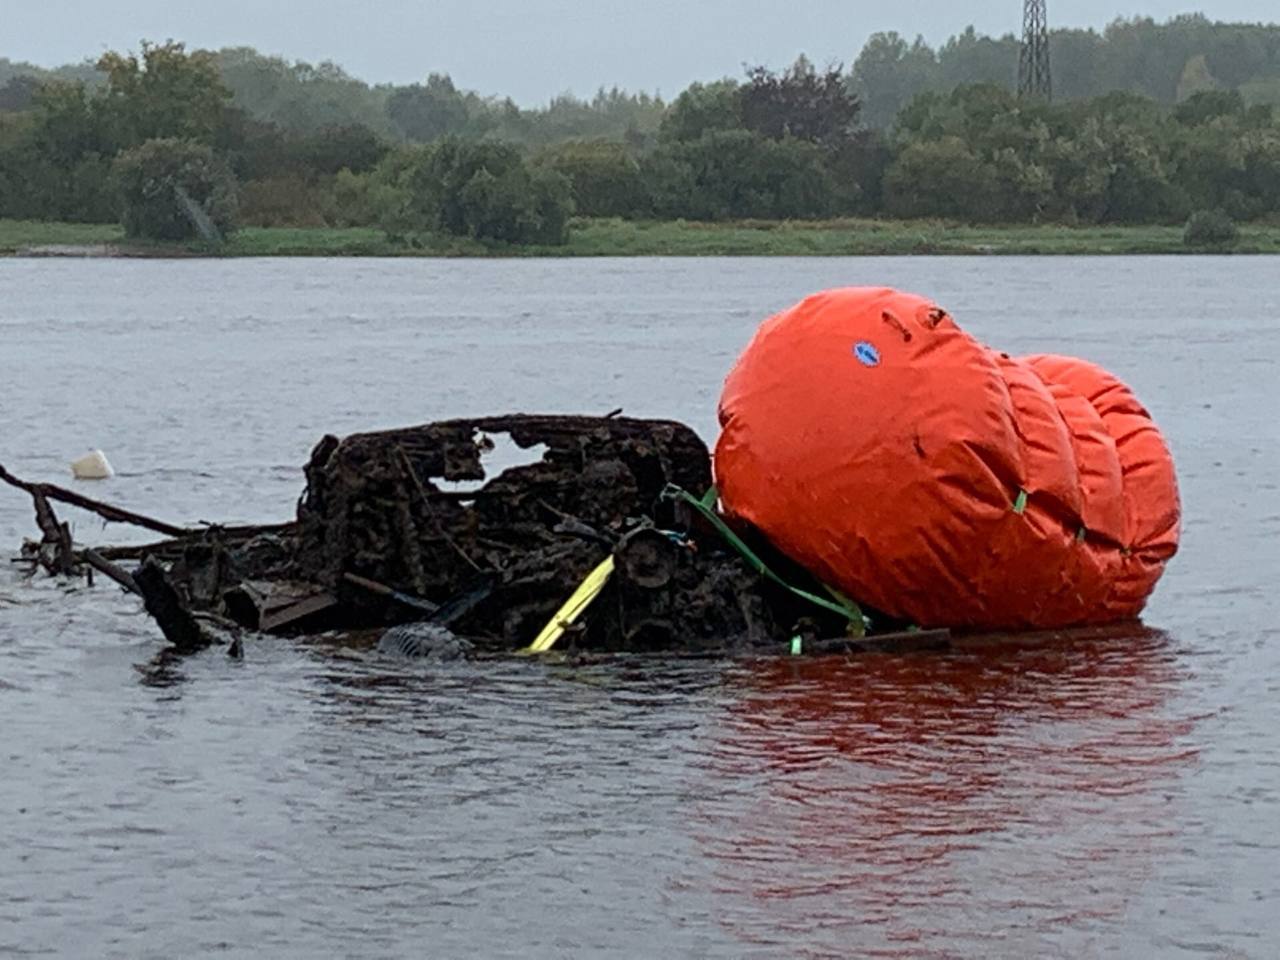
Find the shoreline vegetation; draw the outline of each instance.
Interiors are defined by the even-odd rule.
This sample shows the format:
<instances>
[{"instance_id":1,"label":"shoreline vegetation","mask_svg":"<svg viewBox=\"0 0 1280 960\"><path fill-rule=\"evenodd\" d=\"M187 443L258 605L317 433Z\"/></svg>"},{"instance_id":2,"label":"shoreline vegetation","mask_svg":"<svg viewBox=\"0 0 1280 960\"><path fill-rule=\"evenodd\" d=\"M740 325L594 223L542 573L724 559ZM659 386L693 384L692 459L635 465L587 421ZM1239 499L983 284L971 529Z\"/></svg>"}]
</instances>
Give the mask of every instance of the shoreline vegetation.
<instances>
[{"instance_id":1,"label":"shoreline vegetation","mask_svg":"<svg viewBox=\"0 0 1280 960\"><path fill-rule=\"evenodd\" d=\"M443 73L404 87L370 86L331 65L289 64L248 50L188 50L182 42L142 42L140 52L108 52L69 75L29 73L0 59L0 220L47 222L50 239L7 243L9 249L51 255L631 256L1280 252L1280 25L1230 24L1191 15L1167 21L1118 20L1102 31L1054 33L1057 100L1015 93L1018 43L968 31L936 50L892 34L874 34L848 70L836 62L820 68L803 55L781 70L745 64L742 77L692 83L672 100L614 89L584 101L567 96L535 110L459 88ZM99 227L83 240L67 223L120 224L124 235Z\"/></svg>"},{"instance_id":2,"label":"shoreline vegetation","mask_svg":"<svg viewBox=\"0 0 1280 960\"><path fill-rule=\"evenodd\" d=\"M1241 224L1237 239L1229 244L1187 245L1182 226L1115 226L1005 225L977 226L933 220L838 219L807 221L737 221L729 222L651 221L575 219L566 245L487 243L468 238L432 235L412 243L390 240L381 229L354 227L244 227L215 249L198 243L168 243L127 239L120 225L0 220L0 256L174 258L205 257L468 257L479 258L528 257L993 255L1280 254L1280 224Z\"/></svg>"}]
</instances>

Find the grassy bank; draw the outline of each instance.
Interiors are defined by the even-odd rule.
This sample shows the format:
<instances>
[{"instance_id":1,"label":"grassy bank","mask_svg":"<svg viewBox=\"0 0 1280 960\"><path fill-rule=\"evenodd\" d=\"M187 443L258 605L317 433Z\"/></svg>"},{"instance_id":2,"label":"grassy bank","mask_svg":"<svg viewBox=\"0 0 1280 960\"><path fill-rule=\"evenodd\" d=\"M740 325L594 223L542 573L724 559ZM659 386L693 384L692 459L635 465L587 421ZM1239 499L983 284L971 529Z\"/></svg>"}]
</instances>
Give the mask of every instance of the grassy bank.
<instances>
[{"instance_id":1,"label":"grassy bank","mask_svg":"<svg viewBox=\"0 0 1280 960\"><path fill-rule=\"evenodd\" d=\"M496 247L458 238L440 238L415 247L389 242L379 230L368 228L245 228L233 236L220 253L231 256L818 256L941 254L1096 255L1123 254L1178 254L1194 252L1280 253L1280 225L1244 225L1238 241L1228 247L1197 251L1184 246L1181 226L1096 227L1026 226L972 226L930 221L841 220L814 222L743 222L722 224L585 220L576 222L569 243L562 247ZM200 249L126 242L119 226L0 221L0 254L31 253L155 256L199 254Z\"/></svg>"},{"instance_id":2,"label":"grassy bank","mask_svg":"<svg viewBox=\"0 0 1280 960\"><path fill-rule=\"evenodd\" d=\"M617 221L585 221L575 232L569 246L576 255L812 255L816 256L944 254L1125 254L1186 253L1182 227L1151 227L971 226L932 221L835 220L815 222L749 222L726 224L676 223L636 223ZM1240 240L1231 248L1233 252L1280 253L1280 226L1242 226Z\"/></svg>"},{"instance_id":3,"label":"grassy bank","mask_svg":"<svg viewBox=\"0 0 1280 960\"><path fill-rule=\"evenodd\" d=\"M0 219L0 254L11 254L27 247L50 245L100 245L120 241L123 237L123 229L117 225L108 225L6 220Z\"/></svg>"}]
</instances>

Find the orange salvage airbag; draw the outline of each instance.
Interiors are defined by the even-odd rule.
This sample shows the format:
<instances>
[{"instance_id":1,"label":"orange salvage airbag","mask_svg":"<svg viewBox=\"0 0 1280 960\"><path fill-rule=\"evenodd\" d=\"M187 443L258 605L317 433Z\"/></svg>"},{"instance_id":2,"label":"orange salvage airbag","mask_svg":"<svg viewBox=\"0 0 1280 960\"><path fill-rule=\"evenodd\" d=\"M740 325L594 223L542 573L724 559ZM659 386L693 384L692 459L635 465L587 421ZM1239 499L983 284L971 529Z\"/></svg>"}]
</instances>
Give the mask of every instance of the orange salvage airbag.
<instances>
[{"instance_id":1,"label":"orange salvage airbag","mask_svg":"<svg viewBox=\"0 0 1280 960\"><path fill-rule=\"evenodd\" d=\"M1136 618L1178 545L1180 507L1173 461L1161 434L1130 390L1113 376L1086 361L1060 356L1009 357L980 344L929 299L885 288L847 288L819 293L765 322L726 379L714 468L724 510L761 530L776 547L828 584L884 613L929 627L1052 628Z\"/></svg>"}]
</instances>

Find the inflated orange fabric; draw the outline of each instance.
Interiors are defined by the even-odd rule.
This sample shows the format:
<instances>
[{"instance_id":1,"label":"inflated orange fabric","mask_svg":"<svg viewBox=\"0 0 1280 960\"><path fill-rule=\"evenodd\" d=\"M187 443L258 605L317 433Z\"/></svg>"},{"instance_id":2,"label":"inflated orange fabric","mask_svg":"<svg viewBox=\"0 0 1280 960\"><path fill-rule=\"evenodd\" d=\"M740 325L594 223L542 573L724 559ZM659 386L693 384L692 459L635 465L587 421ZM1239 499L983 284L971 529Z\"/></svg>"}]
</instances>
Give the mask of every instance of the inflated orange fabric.
<instances>
[{"instance_id":1,"label":"inflated orange fabric","mask_svg":"<svg viewBox=\"0 0 1280 960\"><path fill-rule=\"evenodd\" d=\"M764 323L728 377L721 400L715 471L724 510L756 526L775 546L828 584L883 612L927 626L991 628L1049 628L1137 617L1178 543L1180 507L1173 464L1162 436L1132 392L1115 377L1082 360L1051 355L1015 359L989 349L961 330L947 313L923 297L884 288L846 288L818 293Z\"/></svg>"}]
</instances>

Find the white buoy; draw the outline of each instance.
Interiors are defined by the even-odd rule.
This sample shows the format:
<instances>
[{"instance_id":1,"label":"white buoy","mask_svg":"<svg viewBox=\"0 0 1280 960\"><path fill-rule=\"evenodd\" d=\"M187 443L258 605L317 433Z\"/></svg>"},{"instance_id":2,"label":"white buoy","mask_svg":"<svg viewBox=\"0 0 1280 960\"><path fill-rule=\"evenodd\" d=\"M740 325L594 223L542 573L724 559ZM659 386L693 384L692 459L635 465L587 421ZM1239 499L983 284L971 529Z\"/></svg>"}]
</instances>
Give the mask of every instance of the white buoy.
<instances>
[{"instance_id":1,"label":"white buoy","mask_svg":"<svg viewBox=\"0 0 1280 960\"><path fill-rule=\"evenodd\" d=\"M74 461L70 464L73 475L76 479L89 480L107 479L114 476L114 471L101 450L94 449L84 456Z\"/></svg>"}]
</instances>

